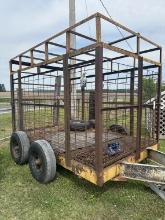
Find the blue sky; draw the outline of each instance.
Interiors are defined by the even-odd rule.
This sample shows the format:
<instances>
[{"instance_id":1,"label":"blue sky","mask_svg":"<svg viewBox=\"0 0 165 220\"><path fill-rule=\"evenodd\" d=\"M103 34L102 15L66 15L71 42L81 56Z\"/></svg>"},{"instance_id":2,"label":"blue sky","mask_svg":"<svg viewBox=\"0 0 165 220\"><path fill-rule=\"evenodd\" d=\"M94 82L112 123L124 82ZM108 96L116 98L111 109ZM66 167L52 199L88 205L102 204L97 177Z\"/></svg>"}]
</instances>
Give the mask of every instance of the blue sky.
<instances>
[{"instance_id":1,"label":"blue sky","mask_svg":"<svg viewBox=\"0 0 165 220\"><path fill-rule=\"evenodd\" d=\"M69 0L18 0L0 0L0 26L1 30L0 37L0 83L5 83L9 89L9 72L8 63L9 59L21 52L44 40L55 33L60 31L68 26L68 4ZM130 0L103 0L109 11L112 17L112 18L147 37L165 47L165 15L164 11L165 7L165 0L140 0L136 1ZM88 15L92 14L98 11L106 15L106 13L99 0L86 0L88 7ZM77 21L88 16L85 7L85 0L76 0L76 7Z\"/></svg>"}]
</instances>

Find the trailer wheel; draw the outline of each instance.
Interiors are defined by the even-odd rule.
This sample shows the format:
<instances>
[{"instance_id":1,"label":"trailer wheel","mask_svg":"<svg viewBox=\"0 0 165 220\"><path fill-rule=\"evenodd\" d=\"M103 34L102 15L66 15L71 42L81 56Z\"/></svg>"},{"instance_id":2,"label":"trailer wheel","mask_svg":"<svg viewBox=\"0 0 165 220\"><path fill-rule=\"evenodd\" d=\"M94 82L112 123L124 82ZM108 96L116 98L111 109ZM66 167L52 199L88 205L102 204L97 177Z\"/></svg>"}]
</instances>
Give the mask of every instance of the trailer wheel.
<instances>
[{"instance_id":1,"label":"trailer wheel","mask_svg":"<svg viewBox=\"0 0 165 220\"><path fill-rule=\"evenodd\" d=\"M116 132L124 135L128 135L128 133L127 129L120 125L114 124L109 127L109 128L112 132Z\"/></svg>"},{"instance_id":2,"label":"trailer wheel","mask_svg":"<svg viewBox=\"0 0 165 220\"><path fill-rule=\"evenodd\" d=\"M84 131L90 128L90 126L89 122L82 121L80 120L81 121L77 120L71 120L70 123L70 130L73 131Z\"/></svg>"},{"instance_id":3,"label":"trailer wheel","mask_svg":"<svg viewBox=\"0 0 165 220\"><path fill-rule=\"evenodd\" d=\"M29 139L26 133L22 131L17 131L12 134L10 140L10 151L12 158L15 162L17 164L22 165L28 162L29 153L30 143Z\"/></svg>"},{"instance_id":4,"label":"trailer wheel","mask_svg":"<svg viewBox=\"0 0 165 220\"><path fill-rule=\"evenodd\" d=\"M51 146L46 140L36 140L38 141L34 141L31 145L29 153L29 167L31 171L31 173L34 178L41 183L47 183L53 180L55 176L56 172L56 160L55 155Z\"/></svg>"}]
</instances>

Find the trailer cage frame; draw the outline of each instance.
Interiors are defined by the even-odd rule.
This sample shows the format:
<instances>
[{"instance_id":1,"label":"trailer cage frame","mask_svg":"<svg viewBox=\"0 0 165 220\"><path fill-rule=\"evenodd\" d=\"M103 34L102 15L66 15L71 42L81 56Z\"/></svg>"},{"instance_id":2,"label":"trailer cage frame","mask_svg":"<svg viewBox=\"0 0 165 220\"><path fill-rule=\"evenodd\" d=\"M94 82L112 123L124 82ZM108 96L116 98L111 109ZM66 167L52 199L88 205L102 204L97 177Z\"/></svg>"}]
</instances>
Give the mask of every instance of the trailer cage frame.
<instances>
[{"instance_id":1,"label":"trailer cage frame","mask_svg":"<svg viewBox=\"0 0 165 220\"><path fill-rule=\"evenodd\" d=\"M20 130L26 132L31 142L37 139L46 139L52 146L55 153L57 159L57 163L76 174L97 185L101 186L110 179L117 179L122 169L121 163L125 161L134 163L139 162L147 158L148 152L146 148L151 146L154 150L159 148L161 82L162 72L162 47L148 39L113 20L99 13L94 14L46 40L13 58L10 61L11 98L12 114L12 124L13 132ZM103 22L108 25L112 25L124 31L125 37L120 38L110 42L103 40L103 34L104 26ZM144 96L143 83L147 77L152 79L155 83L155 94L157 98L155 104L148 104ZM122 149L122 144L129 145L129 150L124 150L116 156L107 156L107 148L108 144L119 140ZM72 131L70 126L72 119L85 121L87 127L89 120L94 119L94 127L89 129L85 128L85 131ZM93 22L95 37L88 36L77 30L89 22ZM106 123L121 125L124 129L129 128L128 135L109 131L110 125ZM130 40L135 40L133 51L124 48L116 45L128 42ZM69 36L74 35L79 39L77 48L70 48L71 41ZM83 158L87 158L89 154L93 155L93 165L88 164L87 160L83 163L80 153L83 152ZM82 71L86 75L83 79L87 83L85 89L83 89L82 82ZM157 59L149 58L147 54L157 53ZM57 146L53 146L55 140L53 136L54 134L58 140ZM94 104L91 104L92 90L94 94ZM147 119L146 112L150 113L151 118ZM60 142L62 151L57 149ZM152 122L149 129L148 120ZM82 142L83 147L77 147ZM61 43L60 37L65 41ZM84 39L85 45L81 45ZM150 45L149 49L144 45ZM128 138L129 144L125 143ZM72 142L75 147L72 149ZM110 66L105 69L105 65ZM92 106L94 106L94 110L91 110ZM130 143L135 146L130 147ZM71 63L72 60L76 61Z\"/></svg>"}]
</instances>

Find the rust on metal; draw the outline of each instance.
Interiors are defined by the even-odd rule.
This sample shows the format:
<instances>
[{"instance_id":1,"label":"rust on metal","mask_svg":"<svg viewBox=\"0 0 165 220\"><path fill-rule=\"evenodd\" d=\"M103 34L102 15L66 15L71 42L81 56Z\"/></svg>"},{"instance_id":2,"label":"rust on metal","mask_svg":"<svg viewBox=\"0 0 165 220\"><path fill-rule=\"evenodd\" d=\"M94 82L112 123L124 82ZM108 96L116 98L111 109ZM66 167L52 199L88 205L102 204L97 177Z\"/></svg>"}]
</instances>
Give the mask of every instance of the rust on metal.
<instances>
[{"instance_id":1,"label":"rust on metal","mask_svg":"<svg viewBox=\"0 0 165 220\"><path fill-rule=\"evenodd\" d=\"M103 76L102 78L103 66L102 62L103 60L103 48L101 47L97 47L96 50L96 64L95 69L96 67L95 74L96 72L95 81L95 89L97 92L96 96L95 97L95 133L96 157L96 169L98 176L98 185L102 185L103 183L103 145L102 138L103 128L103 124L102 119L103 121L102 114L102 97L103 91L102 93L103 87ZM97 37L100 38L100 36Z\"/></svg>"},{"instance_id":2,"label":"rust on metal","mask_svg":"<svg viewBox=\"0 0 165 220\"><path fill-rule=\"evenodd\" d=\"M139 164L133 163L135 164L130 163L126 163L122 162L123 170L121 174L121 176L125 178L130 179L146 182L150 183L163 184L165 183L165 167L161 166L152 165L144 164Z\"/></svg>"},{"instance_id":3,"label":"rust on metal","mask_svg":"<svg viewBox=\"0 0 165 220\"><path fill-rule=\"evenodd\" d=\"M136 152L137 160L140 156L141 140L141 135L142 129L141 131L142 125L142 102L143 96L142 98L143 92L142 93L143 84L142 86L143 80L143 58L140 57L138 61L138 69L139 67L138 72L138 101L137 118L137 139L136 148Z\"/></svg>"},{"instance_id":4,"label":"rust on metal","mask_svg":"<svg viewBox=\"0 0 165 220\"><path fill-rule=\"evenodd\" d=\"M91 181L98 185L102 186L104 182L104 172L107 167L118 163L125 158L131 155L138 161L144 151L143 159L147 157L146 148L159 143L159 129L160 99L162 67L162 48L157 44L113 20L99 13L95 13L89 17L68 28L38 44L15 57L10 60L11 99L12 109L12 119L13 131L18 130L24 130L28 135L31 141L39 139L45 139L50 143L57 157L57 161L62 155L65 159L64 166L76 174L86 177L87 167L92 170L93 180ZM112 40L110 36L105 35L105 26L103 25L105 21L110 29L113 24L125 32L125 37ZM153 93L146 93L143 82L153 80L157 88ZM95 32L91 36L83 30L84 24L92 20ZM137 40L134 45L135 51L131 50L123 43L133 39ZM154 105L148 102L154 94L157 98L155 111ZM76 48L71 45L71 35L77 36ZM158 59L150 59L148 55L156 51L159 55ZM118 151L110 152L111 144L119 147ZM117 127L125 131L124 135ZM118 43L123 44L120 48ZM113 176L108 173L108 177ZM73 159L76 163L72 164ZM149 43L150 47L146 47ZM81 162L81 166L77 165ZM141 44L142 39L144 44Z\"/></svg>"},{"instance_id":5,"label":"rust on metal","mask_svg":"<svg viewBox=\"0 0 165 220\"><path fill-rule=\"evenodd\" d=\"M67 166L70 166L71 160L70 142L70 122L71 114L70 105L71 107L70 98L71 100L70 93L70 74L68 70L68 56L67 54L64 58L64 85L65 83L64 92L64 113L65 121L64 119L65 127L65 142L66 160Z\"/></svg>"}]
</instances>

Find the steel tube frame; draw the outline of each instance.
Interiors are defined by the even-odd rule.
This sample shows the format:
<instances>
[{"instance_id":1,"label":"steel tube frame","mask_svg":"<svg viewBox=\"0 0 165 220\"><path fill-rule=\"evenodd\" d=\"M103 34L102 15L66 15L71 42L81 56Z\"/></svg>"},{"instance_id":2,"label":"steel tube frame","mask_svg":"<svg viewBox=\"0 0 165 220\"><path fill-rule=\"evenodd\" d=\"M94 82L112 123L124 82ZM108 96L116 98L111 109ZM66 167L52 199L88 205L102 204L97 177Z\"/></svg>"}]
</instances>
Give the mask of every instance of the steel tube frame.
<instances>
[{"instance_id":1,"label":"steel tube frame","mask_svg":"<svg viewBox=\"0 0 165 220\"><path fill-rule=\"evenodd\" d=\"M70 128L71 110L71 94L70 77L70 72L68 66L68 55L67 53L64 57L63 63L64 71L64 90L64 116L65 122L64 120L65 128L65 149L66 153L65 154L66 164L67 166L71 166L71 157L70 140Z\"/></svg>"},{"instance_id":2,"label":"steel tube frame","mask_svg":"<svg viewBox=\"0 0 165 220\"><path fill-rule=\"evenodd\" d=\"M15 132L16 130L16 119L15 115L16 117L15 104L15 96L14 98L15 94L14 89L15 91L14 84L14 77L11 73L10 75L10 80L11 94L11 101L12 115L12 131ZM10 73L12 72L12 68L11 61L9 65L10 65Z\"/></svg>"},{"instance_id":3,"label":"steel tube frame","mask_svg":"<svg viewBox=\"0 0 165 220\"><path fill-rule=\"evenodd\" d=\"M46 50L41 53L45 53L45 59L42 63L34 64L34 58L35 57L31 56L31 65L28 67L23 70L27 70L31 67L36 67L39 65L46 65L49 63L61 61L63 60L63 55L57 54L58 58L50 59L49 58L48 44L51 44L56 46L59 47L67 48L67 45L62 45L52 42L51 41L55 39L55 38L67 33L68 32L72 33L72 34L80 36L89 40L98 42L97 35L96 38L97 39L91 38L81 33L78 33L74 31L75 28L95 18L100 21L100 25L101 23L101 19L105 20L114 25L115 25L129 33L133 34L132 35L105 45L114 51L123 54L124 56L118 58L120 59L128 56L132 56L138 58L136 54L129 51L123 50L119 48L112 46L112 44L123 41L126 39L132 38L132 37L136 36L145 41L156 47L157 48L146 50L146 52L150 52L151 52L161 48L160 46L142 36L138 33L135 32L113 20L108 18L100 13L97 13L85 19L70 27L46 40L26 51L13 58L14 61L21 56L23 56L27 53L29 52L33 53L33 51L37 51L40 46L44 45ZM144 61L149 62L156 65L160 65L161 64L150 59L144 58L143 57ZM101 35L101 30L96 21L96 34L100 29L100 37ZM145 51L139 51L139 54L144 53L145 53ZM69 57L72 59L72 56ZM14 73L12 70L12 74ZM83 49L82 52L83 54Z\"/></svg>"},{"instance_id":4,"label":"steel tube frame","mask_svg":"<svg viewBox=\"0 0 165 220\"><path fill-rule=\"evenodd\" d=\"M21 76L21 72L36 67L44 68L50 70L50 72L55 71L63 71L64 81L64 109L65 131L65 147L66 155L65 153L66 164L69 168L71 165L71 158L72 160L70 141L70 130L71 108L71 80L81 79L78 77L71 77L70 73L72 69L82 68L82 67L91 65L95 66L95 74L88 76L86 78L95 77L95 140L96 162L97 183L101 186L103 183L103 144L102 140L103 126L103 120L102 116L104 111L120 109L130 109L131 113L131 122L136 114L132 111L136 108L138 113L137 130L136 157L139 159L141 147L141 135L142 113L142 108L145 107L152 108L152 105L146 105L142 103L142 86L143 70L153 68L158 68L159 70L158 78L157 101L157 118L160 114L160 95L161 89L162 59L160 54L160 61L158 62L143 57L139 54L155 51L159 49L161 55L162 51L158 45L145 38L108 18L98 13L97 13L52 37L12 59L10 63L12 108L12 112L13 130L17 129L16 128L14 89L14 79L14 73L18 73L19 99L20 119L23 120L23 115L21 112L23 107L22 96L21 80L27 76ZM116 108L103 108L103 76L118 73L127 73L130 72L130 86L131 96L129 101L131 105L119 106ZM137 37L137 52L134 53L111 45L123 41L120 39L108 44L101 42L102 33L101 30L101 18L119 27L132 34L124 39L123 40L128 39L133 37ZM129 57L138 60L138 67L129 68L125 69L103 73L103 63L125 58ZM96 39L90 38L80 33L74 32L74 28L94 18L96 19ZM74 34L84 38L96 42L82 48L76 49L71 48L70 43L70 34ZM66 49L66 53L50 59L49 55L53 55L49 51L49 44ZM146 40L157 48L155 48L143 51L140 51L140 39ZM134 78L138 76L138 105L134 104ZM103 56L104 49L105 49L119 53L121 55L114 58L108 58ZM66 36L66 45L62 45L52 42L56 37L63 35L64 33ZM34 52L38 52L44 54L44 61L40 63L35 64ZM83 60L77 59L77 56L81 55L85 54L90 56L94 56L94 59L88 60ZM27 55L25 54L30 51L29 62L25 62L22 58ZM69 65L69 59L74 59L81 62L75 64ZM157 141L159 141L159 119L157 122ZM15 72L12 67L13 64L19 65L19 69ZM62 66L52 66L49 64L62 62ZM45 49L44 51L38 50L38 47L44 45ZM30 73L32 76L45 74L41 72L42 73ZM148 66L143 66L143 61L150 63ZM19 129L23 129L23 122L21 122L19 128ZM131 123L129 128L133 129L133 123ZM138 71L138 75L135 76L135 71ZM92 54L93 50L96 54ZM55 107L63 107L58 105ZM19 61L14 59L19 58ZM34 87L35 83L32 84Z\"/></svg>"},{"instance_id":5,"label":"steel tube frame","mask_svg":"<svg viewBox=\"0 0 165 220\"><path fill-rule=\"evenodd\" d=\"M95 81L95 123L95 142L96 160L96 169L98 185L101 186L103 185L103 149L102 134L103 130L102 113L102 99L103 83L103 79L102 75L103 69L103 48L99 46L99 47L96 48L96 60L95 69L96 67L95 74L96 72Z\"/></svg>"},{"instance_id":6,"label":"steel tube frame","mask_svg":"<svg viewBox=\"0 0 165 220\"><path fill-rule=\"evenodd\" d=\"M135 72L133 69L130 74L130 105L133 106L134 104L134 86ZM130 135L133 136L134 136L134 108L130 108Z\"/></svg>"},{"instance_id":7,"label":"steel tube frame","mask_svg":"<svg viewBox=\"0 0 165 220\"><path fill-rule=\"evenodd\" d=\"M141 132L142 118L142 106L143 108L142 100L143 96L142 98L142 90L143 86L142 88L143 78L143 58L141 57L139 57L138 62L138 100L137 117L137 132L136 149L136 159L139 159L140 158L141 144L141 133L142 131Z\"/></svg>"},{"instance_id":8,"label":"steel tube frame","mask_svg":"<svg viewBox=\"0 0 165 220\"><path fill-rule=\"evenodd\" d=\"M157 95L157 119L156 134L156 138L158 143L159 143L160 129L160 115L161 99L161 89L162 73L162 64L159 68L158 66L158 80ZM160 50L160 63L162 63L162 47Z\"/></svg>"},{"instance_id":9,"label":"steel tube frame","mask_svg":"<svg viewBox=\"0 0 165 220\"><path fill-rule=\"evenodd\" d=\"M22 90L21 75L21 71L19 71L18 74L18 103L19 117L19 130L24 130L23 125L23 112L22 97L23 97Z\"/></svg>"}]
</instances>

